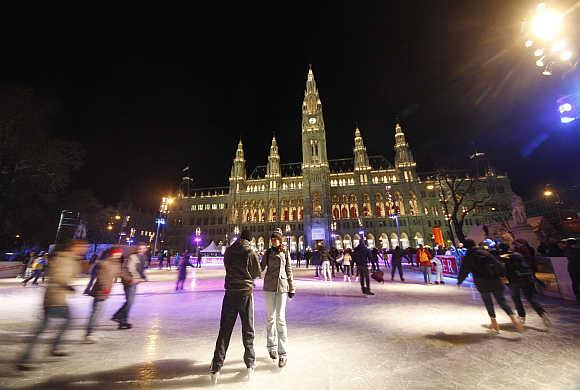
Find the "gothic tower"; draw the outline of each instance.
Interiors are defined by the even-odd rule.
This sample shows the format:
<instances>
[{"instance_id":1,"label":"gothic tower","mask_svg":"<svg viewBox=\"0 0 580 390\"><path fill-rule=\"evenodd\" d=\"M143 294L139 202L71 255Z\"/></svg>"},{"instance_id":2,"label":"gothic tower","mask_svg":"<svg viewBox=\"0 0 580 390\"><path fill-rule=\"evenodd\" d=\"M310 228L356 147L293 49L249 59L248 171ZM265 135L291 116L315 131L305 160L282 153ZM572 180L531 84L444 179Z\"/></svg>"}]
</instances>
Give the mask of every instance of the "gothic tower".
<instances>
[{"instance_id":1,"label":"gothic tower","mask_svg":"<svg viewBox=\"0 0 580 390\"><path fill-rule=\"evenodd\" d=\"M399 180L406 182L415 181L416 179L416 164L414 160L413 155L408 143L407 143L401 126L397 123L395 127L395 144L394 148L395 154L395 167L399 174Z\"/></svg>"},{"instance_id":2,"label":"gothic tower","mask_svg":"<svg viewBox=\"0 0 580 390\"><path fill-rule=\"evenodd\" d=\"M239 207L236 207L239 200L239 194L244 187L246 178L246 169L242 142L240 138L232 166L229 181L229 192L232 196L232 203L229 208L231 210L229 223L237 224L239 220L238 216L239 212Z\"/></svg>"},{"instance_id":3,"label":"gothic tower","mask_svg":"<svg viewBox=\"0 0 580 390\"><path fill-rule=\"evenodd\" d=\"M270 149L270 153L268 157L267 169L266 174L266 178L270 178L275 179L280 178L281 175L280 170L280 156L279 156L277 143L275 137L273 137Z\"/></svg>"},{"instance_id":4,"label":"gothic tower","mask_svg":"<svg viewBox=\"0 0 580 390\"><path fill-rule=\"evenodd\" d=\"M330 174L327 156L325 128L321 102L312 70L310 67L307 75L306 88L302 108L302 149L303 159L302 164L304 200L304 235L307 245L312 246L314 240L324 240L327 246L330 241L329 227L330 219Z\"/></svg>"},{"instance_id":5,"label":"gothic tower","mask_svg":"<svg viewBox=\"0 0 580 390\"><path fill-rule=\"evenodd\" d=\"M367 184L369 179L369 175L371 168L366 148L363 141L359 128L357 127L355 131L354 146L354 166L355 176L359 176L358 178L361 184Z\"/></svg>"}]
</instances>

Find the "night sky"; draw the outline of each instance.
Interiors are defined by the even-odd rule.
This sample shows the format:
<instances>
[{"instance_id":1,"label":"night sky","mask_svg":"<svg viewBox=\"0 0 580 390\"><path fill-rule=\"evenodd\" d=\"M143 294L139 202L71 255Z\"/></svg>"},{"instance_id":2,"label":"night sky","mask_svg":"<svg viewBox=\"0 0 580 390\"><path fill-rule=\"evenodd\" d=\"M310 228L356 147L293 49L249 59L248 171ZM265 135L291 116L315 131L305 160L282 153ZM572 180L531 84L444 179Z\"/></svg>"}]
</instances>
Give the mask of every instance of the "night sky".
<instances>
[{"instance_id":1,"label":"night sky","mask_svg":"<svg viewBox=\"0 0 580 390\"><path fill-rule=\"evenodd\" d=\"M108 205L130 196L140 206L155 207L160 197L178 186L181 169L191 163L196 186L225 185L239 136L244 141L248 170L265 163L273 131L277 136L282 162L300 161L300 112L308 64L312 64L322 100L325 117L329 158L352 157L354 125L359 123L369 154L383 154L392 161L395 120L401 121L421 172L441 166L466 167L475 148L487 153L496 170L509 173L516 191L532 198L543 183L579 183L580 161L577 157L580 128L559 125L554 99L580 85L572 76L543 78L518 38L519 22L532 1L438 1L379 1L279 2L191 2L138 2L51 4L3 11L1 83L35 88L38 94L59 103L51 131L54 136L81 142L87 152L87 163L74 179L74 188L90 188Z\"/></svg>"}]
</instances>

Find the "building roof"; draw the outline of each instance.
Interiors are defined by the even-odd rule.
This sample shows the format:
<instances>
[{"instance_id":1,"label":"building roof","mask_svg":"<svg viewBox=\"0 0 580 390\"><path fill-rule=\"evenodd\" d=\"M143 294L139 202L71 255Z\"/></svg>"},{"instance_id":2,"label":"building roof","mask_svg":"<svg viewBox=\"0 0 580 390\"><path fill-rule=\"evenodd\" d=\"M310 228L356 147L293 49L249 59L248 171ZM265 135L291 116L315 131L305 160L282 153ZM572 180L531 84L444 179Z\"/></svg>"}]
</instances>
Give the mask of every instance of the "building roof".
<instances>
[{"instance_id":1,"label":"building roof","mask_svg":"<svg viewBox=\"0 0 580 390\"><path fill-rule=\"evenodd\" d=\"M341 159L332 159L328 161L329 163L330 173L354 172L354 158L343 158ZM380 170L393 169L392 165L383 155L377 155L373 156L369 156L369 161L373 170ZM302 175L301 167L301 163L288 163L280 165L282 177L290 177ZM248 179L260 179L265 178L267 167L266 165L260 165L255 167L251 174L249 175Z\"/></svg>"}]
</instances>

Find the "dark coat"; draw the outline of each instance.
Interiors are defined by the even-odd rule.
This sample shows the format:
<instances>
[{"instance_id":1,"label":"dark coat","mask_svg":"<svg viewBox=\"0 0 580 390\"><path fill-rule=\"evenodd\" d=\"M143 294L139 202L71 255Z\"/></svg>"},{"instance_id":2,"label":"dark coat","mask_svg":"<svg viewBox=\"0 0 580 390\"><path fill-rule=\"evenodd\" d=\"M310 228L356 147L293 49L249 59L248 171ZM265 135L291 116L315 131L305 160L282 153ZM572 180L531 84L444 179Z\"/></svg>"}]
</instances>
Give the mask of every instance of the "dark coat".
<instances>
[{"instance_id":1,"label":"dark coat","mask_svg":"<svg viewBox=\"0 0 580 390\"><path fill-rule=\"evenodd\" d=\"M361 242L354 250L352 255L353 259L357 266L358 267L367 267L372 258L372 254L368 247Z\"/></svg>"},{"instance_id":2,"label":"dark coat","mask_svg":"<svg viewBox=\"0 0 580 390\"><path fill-rule=\"evenodd\" d=\"M226 249L224 256L224 264L226 271L225 281L224 286L227 294L232 295L252 295L254 286L254 280L260 276L260 267L257 255L250 245L250 241L239 239Z\"/></svg>"},{"instance_id":3,"label":"dark coat","mask_svg":"<svg viewBox=\"0 0 580 390\"><path fill-rule=\"evenodd\" d=\"M461 284L470 273L472 273L476 287L481 292L491 292L501 290L503 289L503 285L499 277L488 278L484 276L483 266L486 261L500 262L494 256L487 251L481 248L472 248L467 253L461 263L461 266L458 277L458 284Z\"/></svg>"}]
</instances>

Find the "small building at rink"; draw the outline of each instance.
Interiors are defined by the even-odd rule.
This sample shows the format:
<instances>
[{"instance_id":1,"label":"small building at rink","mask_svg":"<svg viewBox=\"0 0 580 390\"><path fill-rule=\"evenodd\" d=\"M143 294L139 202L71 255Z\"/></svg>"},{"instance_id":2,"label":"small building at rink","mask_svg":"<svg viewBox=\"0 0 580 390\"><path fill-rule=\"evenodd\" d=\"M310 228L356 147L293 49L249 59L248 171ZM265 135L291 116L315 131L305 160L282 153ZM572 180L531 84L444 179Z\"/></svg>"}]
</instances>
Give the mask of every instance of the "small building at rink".
<instances>
[{"instance_id":1,"label":"small building at rink","mask_svg":"<svg viewBox=\"0 0 580 390\"><path fill-rule=\"evenodd\" d=\"M206 244L212 240L217 243L230 241L243 227L249 229L253 235L252 243L259 249L267 247L271 231L278 227L286 234L292 252L303 250L318 239L340 248L354 248L362 238L368 240L368 245L383 248L406 247L433 243L433 229L439 227L445 239L451 239L451 232L441 200L441 187L431 174L420 175L402 127L398 123L394 129L394 165L381 156L368 156L362 133L357 127L354 131L353 156L342 159L328 160L322 103L311 68L307 76L306 87L302 108L302 163L281 164L277 140L272 138L266 166L257 166L248 176L242 140L237 146L227 187L196 189L181 192L167 210L167 223L165 227L163 249L181 250L194 247L196 230ZM508 177L488 170L477 179L478 183L472 191L486 191L486 180L494 183L493 197L482 207L477 207L465 217L464 232L469 231L474 226L511 218L512 191Z\"/></svg>"}]
</instances>

